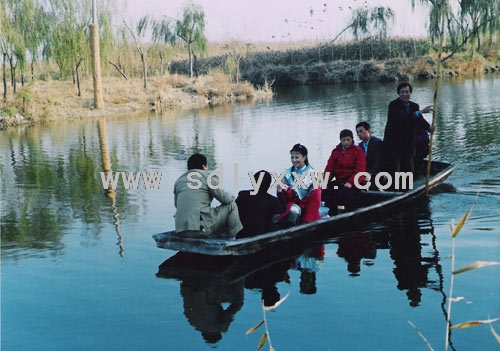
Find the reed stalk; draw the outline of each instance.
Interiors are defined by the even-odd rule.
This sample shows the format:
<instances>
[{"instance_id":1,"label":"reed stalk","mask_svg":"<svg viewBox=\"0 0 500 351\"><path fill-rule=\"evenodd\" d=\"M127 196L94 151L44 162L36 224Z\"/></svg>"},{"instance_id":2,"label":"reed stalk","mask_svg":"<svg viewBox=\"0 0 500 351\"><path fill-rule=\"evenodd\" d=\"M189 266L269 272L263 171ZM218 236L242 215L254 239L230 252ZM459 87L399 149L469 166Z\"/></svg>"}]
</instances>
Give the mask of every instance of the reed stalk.
<instances>
[{"instance_id":1,"label":"reed stalk","mask_svg":"<svg viewBox=\"0 0 500 351\"><path fill-rule=\"evenodd\" d=\"M269 345L269 351L276 351L272 345L268 325L266 314L266 311L272 310L276 309L279 305L287 299L290 293L287 293L286 295L272 306L265 306L263 299L262 304L263 320L258 323L258 324L251 328L246 331L246 335L254 332L263 325L265 326L265 332L261 337L258 344L257 351L261 350L267 341Z\"/></svg>"}]
</instances>

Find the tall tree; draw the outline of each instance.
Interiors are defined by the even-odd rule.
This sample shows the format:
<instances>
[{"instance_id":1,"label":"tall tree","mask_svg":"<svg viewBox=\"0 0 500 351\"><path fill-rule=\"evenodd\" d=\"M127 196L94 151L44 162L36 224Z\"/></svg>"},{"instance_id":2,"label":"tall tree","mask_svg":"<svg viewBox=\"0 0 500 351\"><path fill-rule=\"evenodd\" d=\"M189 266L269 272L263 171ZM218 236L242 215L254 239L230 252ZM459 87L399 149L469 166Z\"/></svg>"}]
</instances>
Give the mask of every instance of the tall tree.
<instances>
[{"instance_id":1,"label":"tall tree","mask_svg":"<svg viewBox=\"0 0 500 351\"><path fill-rule=\"evenodd\" d=\"M2 18L1 18L3 26L1 34L1 47L4 60L9 60L11 87L12 85L14 94L16 93L16 70L19 61L21 66L25 66L25 45L24 38L20 30L22 13L22 2L11 0L5 0L1 2L1 10ZM6 92L4 92L4 99L6 99ZM4 78L6 80L5 75Z\"/></svg>"},{"instance_id":2,"label":"tall tree","mask_svg":"<svg viewBox=\"0 0 500 351\"><path fill-rule=\"evenodd\" d=\"M5 28L3 25L6 21L7 17L6 14L5 3L0 1L0 52L2 56L2 70L3 92L3 102L5 103L7 99L7 79L6 66L7 54L6 49L7 37L5 33Z\"/></svg>"},{"instance_id":3,"label":"tall tree","mask_svg":"<svg viewBox=\"0 0 500 351\"><path fill-rule=\"evenodd\" d=\"M60 71L62 79L72 76L77 88L78 97L81 95L80 84L80 67L84 60L90 63L90 47L88 43L88 28L90 21L90 3L86 2L75 2L71 0L49 0L51 5L50 10L50 35L47 47L47 52L55 61Z\"/></svg>"},{"instance_id":4,"label":"tall tree","mask_svg":"<svg viewBox=\"0 0 500 351\"><path fill-rule=\"evenodd\" d=\"M131 35L134 40L135 45L140 56L143 68L143 80L144 84L143 85L144 89L147 89L148 75L146 55L146 51L144 50L144 46L141 42L140 38L144 38L150 29L152 25L152 20L150 16L144 16L139 19L136 28L135 32L128 23L123 19L123 23Z\"/></svg>"},{"instance_id":5,"label":"tall tree","mask_svg":"<svg viewBox=\"0 0 500 351\"><path fill-rule=\"evenodd\" d=\"M204 33L205 27L205 15L202 7L191 2L184 5L182 19L177 21L176 26L176 30L177 36L185 42L187 46L189 59L190 73L190 77L193 77L193 55L196 59L194 52L195 49L202 53L206 50L207 40Z\"/></svg>"},{"instance_id":6,"label":"tall tree","mask_svg":"<svg viewBox=\"0 0 500 351\"><path fill-rule=\"evenodd\" d=\"M156 44L164 44L171 45L175 44L176 37L175 19L163 15L163 18L154 20L152 28L152 35L153 39ZM160 46L157 48L160 58L160 74L163 74L163 69L165 56L169 56L170 52L169 53L168 47Z\"/></svg>"},{"instance_id":7,"label":"tall tree","mask_svg":"<svg viewBox=\"0 0 500 351\"><path fill-rule=\"evenodd\" d=\"M359 47L359 59L362 60L362 55L360 39L367 36L369 34L374 37L383 38L387 37L387 29L388 21L394 19L394 13L391 8L379 7L370 8L366 7L361 7L354 10L351 17L351 23L349 26L356 41L358 41Z\"/></svg>"},{"instance_id":8,"label":"tall tree","mask_svg":"<svg viewBox=\"0 0 500 351\"><path fill-rule=\"evenodd\" d=\"M420 0L420 3L429 8L429 18L428 29L430 37L433 43L440 35L439 21L441 14L445 14L446 24L446 28L448 31L448 46L451 52L441 60L445 61L456 53L464 50L473 43L477 44L475 50L480 50L482 37L489 34L490 44L494 37L498 38L500 31L500 0L458 0L451 6L446 6L447 2L440 0ZM412 7L415 8L415 0L411 0Z\"/></svg>"},{"instance_id":9,"label":"tall tree","mask_svg":"<svg viewBox=\"0 0 500 351\"><path fill-rule=\"evenodd\" d=\"M378 6L371 9L370 21L375 32L375 36L381 39L385 39L387 36L387 32L388 22L394 20L395 14L391 8L387 7Z\"/></svg>"}]
</instances>

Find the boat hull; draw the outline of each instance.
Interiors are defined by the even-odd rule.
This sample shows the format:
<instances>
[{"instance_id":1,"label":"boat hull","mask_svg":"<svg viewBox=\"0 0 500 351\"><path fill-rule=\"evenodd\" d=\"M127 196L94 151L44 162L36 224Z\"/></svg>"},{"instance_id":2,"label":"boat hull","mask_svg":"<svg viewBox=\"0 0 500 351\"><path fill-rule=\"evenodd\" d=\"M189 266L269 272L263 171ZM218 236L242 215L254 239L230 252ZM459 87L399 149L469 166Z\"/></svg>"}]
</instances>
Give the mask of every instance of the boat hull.
<instances>
[{"instance_id":1,"label":"boat hull","mask_svg":"<svg viewBox=\"0 0 500 351\"><path fill-rule=\"evenodd\" d=\"M189 238L178 235L173 231L156 234L152 235L158 247L171 250L217 256L232 255L245 255L252 254L277 244L285 244L293 240L310 240L316 232L338 228L368 216L373 216L410 201L414 200L419 197L425 195L426 189L425 179L423 178L415 181L413 188L404 192L362 191L360 197L360 202L369 204L349 212L311 222L250 237L238 239L194 238ZM447 178L456 167L444 162L432 161L431 176L429 180L429 189L433 189Z\"/></svg>"}]
</instances>

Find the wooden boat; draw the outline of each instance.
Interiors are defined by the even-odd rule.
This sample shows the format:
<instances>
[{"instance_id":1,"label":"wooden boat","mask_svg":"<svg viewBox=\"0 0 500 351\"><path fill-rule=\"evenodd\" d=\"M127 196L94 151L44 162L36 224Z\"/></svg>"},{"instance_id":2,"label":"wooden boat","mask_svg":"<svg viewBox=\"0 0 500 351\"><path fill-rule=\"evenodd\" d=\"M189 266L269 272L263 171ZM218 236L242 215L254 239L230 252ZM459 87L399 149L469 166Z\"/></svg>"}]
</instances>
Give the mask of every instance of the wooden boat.
<instances>
[{"instance_id":1,"label":"wooden boat","mask_svg":"<svg viewBox=\"0 0 500 351\"><path fill-rule=\"evenodd\" d=\"M197 238L188 238L177 235L175 231L154 234L153 237L158 247L178 251L196 253L215 256L234 255L246 255L255 253L278 244L283 245L296 240L310 240L320 233L328 230L331 236L332 229L337 230L351 223L358 222L362 219L379 214L413 200L425 194L425 176L414 181L413 188L402 192L362 191L358 200L363 206L352 211L343 213L330 217L323 218L319 220L246 238L237 239ZM431 176L429 180L429 189L434 188L445 180L452 172L456 166L444 162L432 161L431 168Z\"/></svg>"}]
</instances>

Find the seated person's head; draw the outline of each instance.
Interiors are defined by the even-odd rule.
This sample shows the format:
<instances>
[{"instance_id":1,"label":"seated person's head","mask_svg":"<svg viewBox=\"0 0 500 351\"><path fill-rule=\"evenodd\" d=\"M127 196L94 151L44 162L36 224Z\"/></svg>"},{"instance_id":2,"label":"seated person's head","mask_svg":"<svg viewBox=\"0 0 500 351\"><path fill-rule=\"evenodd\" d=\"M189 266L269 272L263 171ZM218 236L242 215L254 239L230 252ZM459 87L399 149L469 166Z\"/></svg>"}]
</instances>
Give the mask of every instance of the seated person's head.
<instances>
[{"instance_id":1,"label":"seated person's head","mask_svg":"<svg viewBox=\"0 0 500 351\"><path fill-rule=\"evenodd\" d=\"M262 170L254 174L255 183L257 184L259 177L261 177L261 173L263 174L262 179L258 193L263 193L267 192L271 184L272 179L270 173L264 170Z\"/></svg>"},{"instance_id":2,"label":"seated person's head","mask_svg":"<svg viewBox=\"0 0 500 351\"><path fill-rule=\"evenodd\" d=\"M356 130L358 137L362 140L368 140L370 136L370 126L368 122L364 121L357 123L356 126Z\"/></svg>"},{"instance_id":3,"label":"seated person's head","mask_svg":"<svg viewBox=\"0 0 500 351\"><path fill-rule=\"evenodd\" d=\"M205 155L198 153L196 153L189 157L189 158L187 162L187 166L188 170L197 169L198 169L202 170L207 168L207 159Z\"/></svg>"},{"instance_id":4,"label":"seated person's head","mask_svg":"<svg viewBox=\"0 0 500 351\"><path fill-rule=\"evenodd\" d=\"M340 132L340 140L343 148L345 149L350 148L353 144L353 134L351 130L345 129Z\"/></svg>"},{"instance_id":5,"label":"seated person's head","mask_svg":"<svg viewBox=\"0 0 500 351\"><path fill-rule=\"evenodd\" d=\"M290 151L291 159L293 165L297 168L301 168L305 165L309 165L308 156L307 158L308 152L307 148L303 145L299 143L294 145Z\"/></svg>"}]
</instances>

